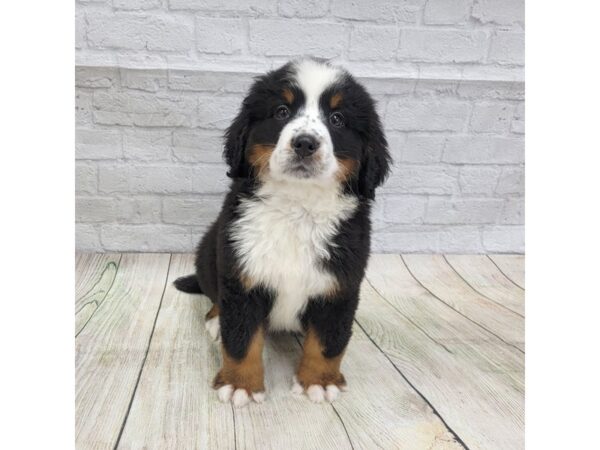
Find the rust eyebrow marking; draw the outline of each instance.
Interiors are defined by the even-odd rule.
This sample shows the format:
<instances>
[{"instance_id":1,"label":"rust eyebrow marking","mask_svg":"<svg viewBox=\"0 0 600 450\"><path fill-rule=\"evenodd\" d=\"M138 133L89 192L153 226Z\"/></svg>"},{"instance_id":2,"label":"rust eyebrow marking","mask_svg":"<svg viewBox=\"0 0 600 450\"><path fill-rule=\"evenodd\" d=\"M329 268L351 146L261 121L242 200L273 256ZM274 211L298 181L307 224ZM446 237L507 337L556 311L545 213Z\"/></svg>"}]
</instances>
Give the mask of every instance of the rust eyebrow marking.
<instances>
[{"instance_id":1,"label":"rust eyebrow marking","mask_svg":"<svg viewBox=\"0 0 600 450\"><path fill-rule=\"evenodd\" d=\"M284 89L282 93L283 98L285 99L288 104L292 104L295 98L293 92L289 89Z\"/></svg>"},{"instance_id":2,"label":"rust eyebrow marking","mask_svg":"<svg viewBox=\"0 0 600 450\"><path fill-rule=\"evenodd\" d=\"M343 98L342 94L339 92L338 92L331 97L330 102L330 107L333 109L337 108L342 102Z\"/></svg>"}]
</instances>

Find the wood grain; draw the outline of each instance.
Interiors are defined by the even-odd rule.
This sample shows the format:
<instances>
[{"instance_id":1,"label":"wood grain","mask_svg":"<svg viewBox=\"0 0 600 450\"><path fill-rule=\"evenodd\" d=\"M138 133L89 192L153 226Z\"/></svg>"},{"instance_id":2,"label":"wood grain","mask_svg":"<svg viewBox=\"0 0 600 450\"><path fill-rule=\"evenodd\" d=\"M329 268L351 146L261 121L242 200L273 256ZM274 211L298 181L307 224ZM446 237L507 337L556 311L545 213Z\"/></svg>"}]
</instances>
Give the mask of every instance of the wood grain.
<instances>
[{"instance_id":1,"label":"wood grain","mask_svg":"<svg viewBox=\"0 0 600 450\"><path fill-rule=\"evenodd\" d=\"M525 255L489 255L489 257L508 278L518 286L524 289L525 287Z\"/></svg>"},{"instance_id":2,"label":"wood grain","mask_svg":"<svg viewBox=\"0 0 600 450\"><path fill-rule=\"evenodd\" d=\"M119 263L121 258L121 254L104 254L82 253L76 255L75 318L75 334L77 335L94 314L105 298L116 277Z\"/></svg>"},{"instance_id":3,"label":"wood grain","mask_svg":"<svg viewBox=\"0 0 600 450\"><path fill-rule=\"evenodd\" d=\"M145 356L165 285L170 256L166 254L124 254L112 287L102 304L76 338L76 445L78 449L113 449L128 409Z\"/></svg>"},{"instance_id":4,"label":"wood grain","mask_svg":"<svg viewBox=\"0 0 600 450\"><path fill-rule=\"evenodd\" d=\"M463 315L506 342L523 351L524 347L524 318L517 314L501 306L480 294L467 285L445 260L442 255L403 255L404 260L411 274L428 290L435 296Z\"/></svg>"},{"instance_id":5,"label":"wood grain","mask_svg":"<svg viewBox=\"0 0 600 450\"><path fill-rule=\"evenodd\" d=\"M467 283L476 291L490 299L518 314L524 317L525 307L525 299L524 290L510 281L486 255L446 255L446 260L461 277Z\"/></svg>"},{"instance_id":6,"label":"wood grain","mask_svg":"<svg viewBox=\"0 0 600 450\"><path fill-rule=\"evenodd\" d=\"M356 320L419 392L425 396L453 431L472 449L506 448L524 448L524 381L523 377L524 359L523 354L471 322L438 300L414 280L397 255L378 255L371 258L367 275L369 282L363 283L361 301Z\"/></svg>"},{"instance_id":7,"label":"wood grain","mask_svg":"<svg viewBox=\"0 0 600 450\"><path fill-rule=\"evenodd\" d=\"M202 449L234 449L234 424L231 406L218 401L214 392L210 387L212 380L219 366L220 358L218 346L210 340L204 328L204 316L212 304L206 296L184 294L176 290L171 283L180 276L194 271L194 255L172 255L168 281L145 364L140 378L135 396L119 444L119 448Z\"/></svg>"}]
</instances>

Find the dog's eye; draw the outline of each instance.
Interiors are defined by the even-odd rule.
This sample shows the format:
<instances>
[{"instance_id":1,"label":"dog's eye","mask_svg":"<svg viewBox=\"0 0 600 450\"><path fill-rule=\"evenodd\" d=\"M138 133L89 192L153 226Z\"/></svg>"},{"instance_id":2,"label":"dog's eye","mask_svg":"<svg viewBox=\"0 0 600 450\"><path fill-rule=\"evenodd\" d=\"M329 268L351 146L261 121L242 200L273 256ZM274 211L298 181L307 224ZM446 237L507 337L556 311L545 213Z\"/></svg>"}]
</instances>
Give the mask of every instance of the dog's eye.
<instances>
[{"instance_id":1,"label":"dog's eye","mask_svg":"<svg viewBox=\"0 0 600 450\"><path fill-rule=\"evenodd\" d=\"M274 116L276 119L280 120L284 120L290 117L290 111L288 107L284 105L280 105L276 110Z\"/></svg>"},{"instance_id":2,"label":"dog's eye","mask_svg":"<svg viewBox=\"0 0 600 450\"><path fill-rule=\"evenodd\" d=\"M333 112L329 117L329 121L331 125L338 128L344 126L345 122L344 121L344 116L339 112Z\"/></svg>"}]
</instances>

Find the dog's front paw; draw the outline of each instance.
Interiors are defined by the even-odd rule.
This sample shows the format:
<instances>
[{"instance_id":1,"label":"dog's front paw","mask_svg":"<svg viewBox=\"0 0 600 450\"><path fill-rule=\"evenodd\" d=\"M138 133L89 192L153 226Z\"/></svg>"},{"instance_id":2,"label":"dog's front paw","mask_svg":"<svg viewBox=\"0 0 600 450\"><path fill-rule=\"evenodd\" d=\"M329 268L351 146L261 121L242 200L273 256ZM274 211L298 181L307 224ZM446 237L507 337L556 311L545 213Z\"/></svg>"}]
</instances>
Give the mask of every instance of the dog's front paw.
<instances>
[{"instance_id":1,"label":"dog's front paw","mask_svg":"<svg viewBox=\"0 0 600 450\"><path fill-rule=\"evenodd\" d=\"M236 407L240 408L246 406L252 400L257 403L262 403L266 399L264 388L261 383L260 387L255 381L254 383L235 380L236 377L229 377L224 375L223 371L220 371L215 378L213 385L217 392L218 397L220 401L225 403L230 402Z\"/></svg>"},{"instance_id":2,"label":"dog's front paw","mask_svg":"<svg viewBox=\"0 0 600 450\"><path fill-rule=\"evenodd\" d=\"M308 380L300 381L297 376L293 376L293 383L291 392L298 395L305 393L312 402L321 403L325 400L328 402L333 402L339 395L340 391L347 391L347 385L342 375L340 373L340 378L336 380L331 380L331 382L325 382L314 380L310 381Z\"/></svg>"},{"instance_id":3,"label":"dog's front paw","mask_svg":"<svg viewBox=\"0 0 600 450\"><path fill-rule=\"evenodd\" d=\"M221 386L217 390L217 394L220 401L226 403L231 401L235 407L241 408L247 405L252 400L259 404L265 401L265 392L250 392L244 388L237 388L230 384Z\"/></svg>"}]
</instances>

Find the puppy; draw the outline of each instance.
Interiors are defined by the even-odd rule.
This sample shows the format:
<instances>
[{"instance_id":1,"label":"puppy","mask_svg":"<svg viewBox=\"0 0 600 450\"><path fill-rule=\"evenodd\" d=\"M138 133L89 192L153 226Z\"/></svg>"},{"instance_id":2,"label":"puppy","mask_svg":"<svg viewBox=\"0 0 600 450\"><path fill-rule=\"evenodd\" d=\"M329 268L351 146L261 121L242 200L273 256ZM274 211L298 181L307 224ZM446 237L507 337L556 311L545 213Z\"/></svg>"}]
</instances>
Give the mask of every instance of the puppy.
<instances>
[{"instance_id":1,"label":"puppy","mask_svg":"<svg viewBox=\"0 0 600 450\"><path fill-rule=\"evenodd\" d=\"M180 291L205 294L214 303L205 323L213 338L221 337L223 365L213 381L220 400L242 406L253 400L260 403L264 399L262 352L265 333L270 330L305 332L303 354L294 379L293 392L306 393L313 402L333 401L347 384L339 368L349 338L370 248L370 211L376 188L386 179L391 161L386 141L372 98L352 76L340 68L312 58L293 62L256 79L225 136L224 158L229 166L228 176L233 180L219 216L204 236L197 249L196 273L176 280L175 285Z\"/></svg>"}]
</instances>

